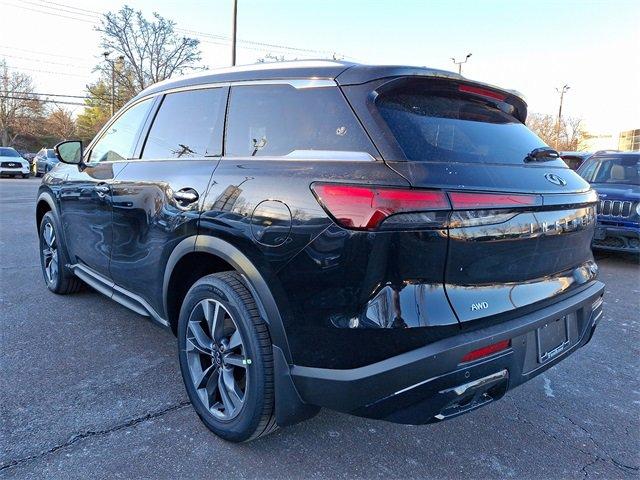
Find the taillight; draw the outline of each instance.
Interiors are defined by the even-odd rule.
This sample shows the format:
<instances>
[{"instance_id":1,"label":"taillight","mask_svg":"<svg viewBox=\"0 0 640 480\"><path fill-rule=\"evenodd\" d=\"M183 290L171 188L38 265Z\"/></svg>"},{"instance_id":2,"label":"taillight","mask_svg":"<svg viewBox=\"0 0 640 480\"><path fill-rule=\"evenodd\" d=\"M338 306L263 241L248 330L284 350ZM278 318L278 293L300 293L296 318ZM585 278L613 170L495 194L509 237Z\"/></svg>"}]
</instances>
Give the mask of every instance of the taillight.
<instances>
[{"instance_id":1,"label":"taillight","mask_svg":"<svg viewBox=\"0 0 640 480\"><path fill-rule=\"evenodd\" d=\"M464 192L449 192L449 197L454 210L483 209L512 208L532 206L538 206L542 204L542 200L540 196L527 194L510 194L486 193Z\"/></svg>"},{"instance_id":2,"label":"taillight","mask_svg":"<svg viewBox=\"0 0 640 480\"><path fill-rule=\"evenodd\" d=\"M477 192L446 192L435 190L429 190L358 185L314 183L311 188L318 201L340 226L351 229L367 230L440 229L450 227L454 228L504 222L516 215L519 208L543 205L541 196L532 194L489 193Z\"/></svg>"},{"instance_id":3,"label":"taillight","mask_svg":"<svg viewBox=\"0 0 640 480\"><path fill-rule=\"evenodd\" d=\"M472 351L463 356L461 363L471 362L494 354L509 348L511 344L511 340L507 339Z\"/></svg>"},{"instance_id":4,"label":"taillight","mask_svg":"<svg viewBox=\"0 0 640 480\"><path fill-rule=\"evenodd\" d=\"M316 183L311 187L319 202L338 223L347 228L363 230L373 230L377 228L388 218L398 214L417 213L418 215L407 215L406 221L409 225L419 219L423 226L432 219L437 221L438 215L420 215L420 213L435 211L449 211L450 205L445 192L437 191L356 185L326 184ZM392 221L395 228L402 228L407 225L403 222Z\"/></svg>"}]
</instances>

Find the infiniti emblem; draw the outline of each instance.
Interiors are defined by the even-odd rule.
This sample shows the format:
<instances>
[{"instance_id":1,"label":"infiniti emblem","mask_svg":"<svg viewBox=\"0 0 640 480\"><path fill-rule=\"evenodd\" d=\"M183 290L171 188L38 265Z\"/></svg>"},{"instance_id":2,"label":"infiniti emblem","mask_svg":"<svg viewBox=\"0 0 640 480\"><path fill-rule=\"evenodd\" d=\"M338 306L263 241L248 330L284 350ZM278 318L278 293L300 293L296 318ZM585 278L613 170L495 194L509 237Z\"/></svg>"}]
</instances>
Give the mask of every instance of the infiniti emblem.
<instances>
[{"instance_id":1,"label":"infiniti emblem","mask_svg":"<svg viewBox=\"0 0 640 480\"><path fill-rule=\"evenodd\" d=\"M547 173L546 175L545 173L545 178L550 182L556 185L561 186L566 186L567 182L562 178L552 173Z\"/></svg>"}]
</instances>

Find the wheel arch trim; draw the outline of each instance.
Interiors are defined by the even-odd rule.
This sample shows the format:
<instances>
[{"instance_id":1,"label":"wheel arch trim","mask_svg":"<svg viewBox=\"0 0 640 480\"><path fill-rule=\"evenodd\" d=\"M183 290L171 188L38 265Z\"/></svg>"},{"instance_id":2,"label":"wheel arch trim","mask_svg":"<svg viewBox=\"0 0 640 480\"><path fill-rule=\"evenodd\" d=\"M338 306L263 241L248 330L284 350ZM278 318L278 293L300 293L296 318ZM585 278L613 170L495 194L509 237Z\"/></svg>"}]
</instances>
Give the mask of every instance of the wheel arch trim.
<instances>
[{"instance_id":1,"label":"wheel arch trim","mask_svg":"<svg viewBox=\"0 0 640 480\"><path fill-rule=\"evenodd\" d=\"M247 287L253 295L260 313L268 325L272 340L274 345L281 349L288 363L292 364L292 360L287 338L282 319L279 309L265 279L250 259L235 246L219 238L207 236L199 236L193 235L182 240L173 250L166 264L163 285L163 302L165 317L168 317L169 308L168 303L168 289L172 273L177 264L187 254L197 252L208 253L218 257L230 264L243 278Z\"/></svg>"}]
</instances>

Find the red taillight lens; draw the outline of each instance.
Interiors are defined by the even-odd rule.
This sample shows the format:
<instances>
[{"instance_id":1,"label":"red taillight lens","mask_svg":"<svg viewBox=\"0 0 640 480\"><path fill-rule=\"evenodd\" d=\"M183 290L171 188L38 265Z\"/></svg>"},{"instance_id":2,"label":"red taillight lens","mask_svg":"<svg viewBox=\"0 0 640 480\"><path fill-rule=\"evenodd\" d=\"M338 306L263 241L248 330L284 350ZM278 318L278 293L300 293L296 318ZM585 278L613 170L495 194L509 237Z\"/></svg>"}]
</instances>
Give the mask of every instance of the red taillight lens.
<instances>
[{"instance_id":1,"label":"red taillight lens","mask_svg":"<svg viewBox=\"0 0 640 480\"><path fill-rule=\"evenodd\" d=\"M318 200L334 218L341 225L348 228L366 230L371 230L376 228L388 217L394 214L405 212L415 212L439 210L448 210L450 206L445 192L409 189L331 184L313 184L312 189Z\"/></svg>"},{"instance_id":2,"label":"red taillight lens","mask_svg":"<svg viewBox=\"0 0 640 480\"><path fill-rule=\"evenodd\" d=\"M449 195L453 208L458 210L473 209L486 209L535 206L541 204L541 199L538 195L516 194L503 194L462 192L450 192Z\"/></svg>"},{"instance_id":3,"label":"red taillight lens","mask_svg":"<svg viewBox=\"0 0 640 480\"><path fill-rule=\"evenodd\" d=\"M493 344L491 345L474 350L468 353L462 358L461 363L469 362L483 358L494 354L501 351L505 350L510 347L511 342L510 338Z\"/></svg>"},{"instance_id":4,"label":"red taillight lens","mask_svg":"<svg viewBox=\"0 0 640 480\"><path fill-rule=\"evenodd\" d=\"M467 85L460 85L458 89L461 92L474 94L499 100L499 101L503 101L506 99L506 95L490 90L473 86Z\"/></svg>"}]
</instances>

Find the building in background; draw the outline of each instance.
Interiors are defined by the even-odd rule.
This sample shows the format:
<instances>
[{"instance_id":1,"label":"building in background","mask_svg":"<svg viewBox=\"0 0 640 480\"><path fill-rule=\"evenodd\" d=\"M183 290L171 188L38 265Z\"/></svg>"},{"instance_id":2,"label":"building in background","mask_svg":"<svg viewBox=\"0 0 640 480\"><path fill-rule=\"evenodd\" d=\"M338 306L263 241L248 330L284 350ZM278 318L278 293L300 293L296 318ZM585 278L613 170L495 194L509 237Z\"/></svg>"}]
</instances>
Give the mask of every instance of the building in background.
<instances>
[{"instance_id":1,"label":"building in background","mask_svg":"<svg viewBox=\"0 0 640 480\"><path fill-rule=\"evenodd\" d=\"M618 141L618 149L622 151L640 151L640 129L634 129L632 130L624 131L620 133Z\"/></svg>"},{"instance_id":2,"label":"building in background","mask_svg":"<svg viewBox=\"0 0 640 480\"><path fill-rule=\"evenodd\" d=\"M600 132L586 131L578 144L578 151L584 151L594 152L602 150L638 151L640 151L640 129L633 129L620 132Z\"/></svg>"}]
</instances>

